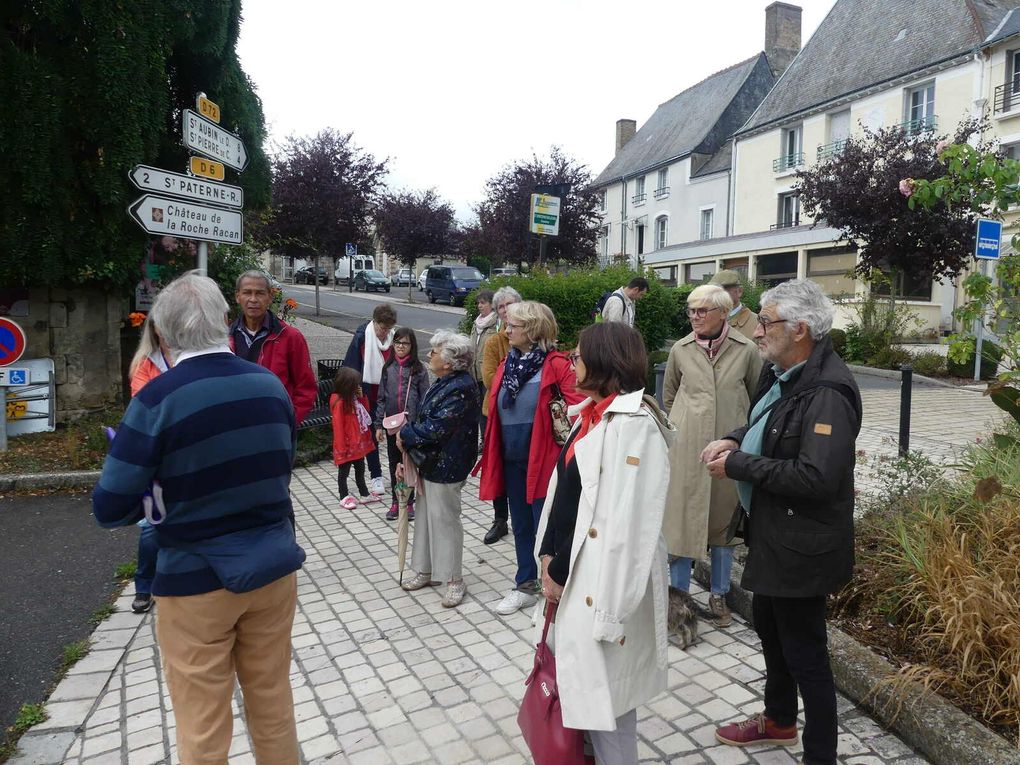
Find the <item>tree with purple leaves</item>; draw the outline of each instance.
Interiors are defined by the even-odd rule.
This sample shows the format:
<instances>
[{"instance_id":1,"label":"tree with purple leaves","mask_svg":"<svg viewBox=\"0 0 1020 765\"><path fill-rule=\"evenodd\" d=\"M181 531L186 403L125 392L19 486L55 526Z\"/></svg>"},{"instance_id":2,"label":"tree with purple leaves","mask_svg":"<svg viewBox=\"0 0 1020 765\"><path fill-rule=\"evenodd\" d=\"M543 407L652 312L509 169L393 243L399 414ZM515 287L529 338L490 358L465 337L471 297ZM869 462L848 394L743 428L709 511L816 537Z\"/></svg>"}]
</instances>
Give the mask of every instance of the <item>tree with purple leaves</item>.
<instances>
[{"instance_id":1,"label":"tree with purple leaves","mask_svg":"<svg viewBox=\"0 0 1020 765\"><path fill-rule=\"evenodd\" d=\"M455 246L456 226L452 205L438 196L433 188L419 192L406 190L382 195L373 213L376 232L382 241L386 251L403 265L411 268L413 276L418 257L439 256L450 253ZM408 285L409 297L415 279L411 279Z\"/></svg>"}]
</instances>

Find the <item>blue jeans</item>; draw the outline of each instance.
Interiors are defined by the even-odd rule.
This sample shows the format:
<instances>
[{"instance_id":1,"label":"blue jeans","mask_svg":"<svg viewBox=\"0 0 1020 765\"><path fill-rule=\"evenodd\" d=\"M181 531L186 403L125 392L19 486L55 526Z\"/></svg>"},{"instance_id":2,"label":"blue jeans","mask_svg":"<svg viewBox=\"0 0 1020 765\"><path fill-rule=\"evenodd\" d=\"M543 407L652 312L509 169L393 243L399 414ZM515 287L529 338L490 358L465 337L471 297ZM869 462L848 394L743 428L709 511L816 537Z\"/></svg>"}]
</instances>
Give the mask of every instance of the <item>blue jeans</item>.
<instances>
[{"instance_id":1,"label":"blue jeans","mask_svg":"<svg viewBox=\"0 0 1020 765\"><path fill-rule=\"evenodd\" d=\"M717 595L725 595L730 590L730 578L735 548L726 546L710 546L711 572L711 593ZM674 588L689 592L694 559L687 557L678 557L670 561L670 583Z\"/></svg>"},{"instance_id":2,"label":"blue jeans","mask_svg":"<svg viewBox=\"0 0 1020 765\"><path fill-rule=\"evenodd\" d=\"M506 461L504 465L504 481L515 545L518 568L515 580L517 587L534 582L538 579L538 567L534 552L537 530L545 498L536 498L530 505L526 499L527 463Z\"/></svg>"},{"instance_id":3,"label":"blue jeans","mask_svg":"<svg viewBox=\"0 0 1020 765\"><path fill-rule=\"evenodd\" d=\"M159 546L157 534L155 528L147 522L143 521L139 526L140 534L138 547L136 572L134 580L136 594L151 594L152 584L156 571L156 565Z\"/></svg>"}]
</instances>

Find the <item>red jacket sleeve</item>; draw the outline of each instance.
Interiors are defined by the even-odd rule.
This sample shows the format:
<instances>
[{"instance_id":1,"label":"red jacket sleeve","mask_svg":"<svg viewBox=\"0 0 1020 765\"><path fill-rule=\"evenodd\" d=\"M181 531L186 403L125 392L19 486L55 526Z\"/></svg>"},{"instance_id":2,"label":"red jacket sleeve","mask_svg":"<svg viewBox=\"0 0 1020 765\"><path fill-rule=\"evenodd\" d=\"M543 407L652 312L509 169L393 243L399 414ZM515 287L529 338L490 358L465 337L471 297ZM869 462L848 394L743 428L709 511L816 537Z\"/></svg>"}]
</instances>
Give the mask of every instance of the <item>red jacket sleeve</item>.
<instances>
[{"instance_id":1,"label":"red jacket sleeve","mask_svg":"<svg viewBox=\"0 0 1020 765\"><path fill-rule=\"evenodd\" d=\"M307 342L299 331L294 330L288 349L288 368L291 375L291 388L288 392L292 400L295 412L295 425L299 425L313 408L316 399L318 388L317 381L311 367L311 362Z\"/></svg>"}]
</instances>

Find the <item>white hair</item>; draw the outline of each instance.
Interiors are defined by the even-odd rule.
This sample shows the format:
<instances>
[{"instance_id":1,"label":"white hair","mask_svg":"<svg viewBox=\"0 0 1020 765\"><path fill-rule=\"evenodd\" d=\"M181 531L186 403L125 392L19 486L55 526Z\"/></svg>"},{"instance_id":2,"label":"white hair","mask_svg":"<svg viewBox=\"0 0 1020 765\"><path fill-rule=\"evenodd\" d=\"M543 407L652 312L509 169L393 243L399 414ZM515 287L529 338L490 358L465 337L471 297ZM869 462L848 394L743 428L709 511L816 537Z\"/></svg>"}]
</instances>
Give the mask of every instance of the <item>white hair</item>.
<instances>
[{"instance_id":1,"label":"white hair","mask_svg":"<svg viewBox=\"0 0 1020 765\"><path fill-rule=\"evenodd\" d=\"M433 352L439 354L442 360L450 365L453 371L462 371L469 368L473 359L474 353L472 342L467 336L447 330L441 330L432 335L430 342Z\"/></svg>"},{"instance_id":2,"label":"white hair","mask_svg":"<svg viewBox=\"0 0 1020 765\"><path fill-rule=\"evenodd\" d=\"M518 303L523 301L521 294L515 289L509 286L502 286L494 294L492 300L492 306L494 310L498 310L500 306L509 303Z\"/></svg>"},{"instance_id":3,"label":"white hair","mask_svg":"<svg viewBox=\"0 0 1020 765\"><path fill-rule=\"evenodd\" d=\"M805 279L797 279L784 282L766 291L761 297L761 306L774 305L778 318L789 321L802 322L806 324L813 339L819 341L828 334L832 325L834 310L833 303L824 293L816 282Z\"/></svg>"},{"instance_id":4,"label":"white hair","mask_svg":"<svg viewBox=\"0 0 1020 765\"><path fill-rule=\"evenodd\" d=\"M180 353L206 350L227 344L228 339L227 304L216 282L210 278L193 271L176 279L159 292L149 318L159 328L159 332L175 359Z\"/></svg>"},{"instance_id":5,"label":"white hair","mask_svg":"<svg viewBox=\"0 0 1020 765\"><path fill-rule=\"evenodd\" d=\"M235 292L239 292L241 288L243 280L247 278L256 279L262 279L265 283L267 292L272 292L272 286L268 275L264 271L253 269L244 272L237 277L235 284Z\"/></svg>"},{"instance_id":6,"label":"white hair","mask_svg":"<svg viewBox=\"0 0 1020 765\"><path fill-rule=\"evenodd\" d=\"M692 290L687 299L687 305L695 308L706 307L713 307L728 312L733 309L734 303L728 292L719 285L703 284Z\"/></svg>"}]
</instances>

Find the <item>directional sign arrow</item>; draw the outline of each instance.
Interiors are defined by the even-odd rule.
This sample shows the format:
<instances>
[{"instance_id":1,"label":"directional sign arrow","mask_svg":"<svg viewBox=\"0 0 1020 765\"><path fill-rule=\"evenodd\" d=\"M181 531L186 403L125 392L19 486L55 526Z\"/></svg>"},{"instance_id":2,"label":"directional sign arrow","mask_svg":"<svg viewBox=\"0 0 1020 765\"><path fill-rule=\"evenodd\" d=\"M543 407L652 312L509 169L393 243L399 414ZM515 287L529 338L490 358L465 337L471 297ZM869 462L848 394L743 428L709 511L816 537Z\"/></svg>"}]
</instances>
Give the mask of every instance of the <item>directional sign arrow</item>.
<instances>
[{"instance_id":1,"label":"directional sign arrow","mask_svg":"<svg viewBox=\"0 0 1020 765\"><path fill-rule=\"evenodd\" d=\"M129 175L130 180L141 190L167 194L201 202L208 202L235 208L243 208L243 189L237 186L213 182L145 165L136 165Z\"/></svg>"},{"instance_id":2,"label":"directional sign arrow","mask_svg":"<svg viewBox=\"0 0 1020 765\"><path fill-rule=\"evenodd\" d=\"M147 233L231 244L239 244L243 241L242 214L238 211L188 202L173 198L146 194L134 202L128 209L129 214Z\"/></svg>"},{"instance_id":3,"label":"directional sign arrow","mask_svg":"<svg viewBox=\"0 0 1020 765\"><path fill-rule=\"evenodd\" d=\"M219 161L236 170L243 171L248 162L248 155L240 138L190 109L185 109L182 113L182 130L183 142L186 147L212 159Z\"/></svg>"}]
</instances>

